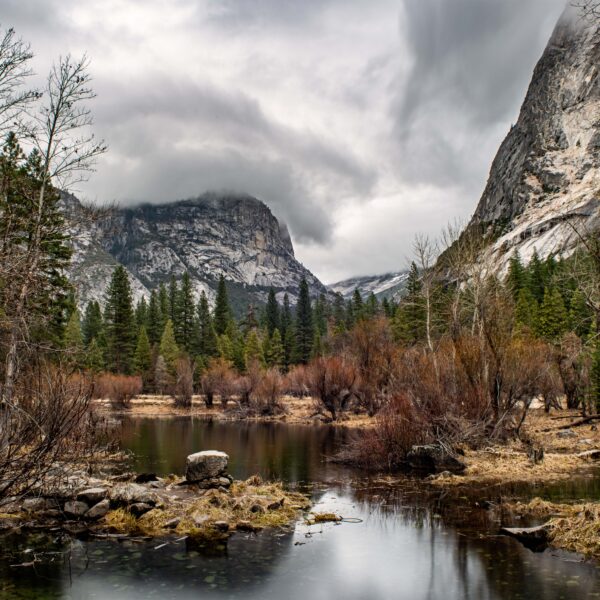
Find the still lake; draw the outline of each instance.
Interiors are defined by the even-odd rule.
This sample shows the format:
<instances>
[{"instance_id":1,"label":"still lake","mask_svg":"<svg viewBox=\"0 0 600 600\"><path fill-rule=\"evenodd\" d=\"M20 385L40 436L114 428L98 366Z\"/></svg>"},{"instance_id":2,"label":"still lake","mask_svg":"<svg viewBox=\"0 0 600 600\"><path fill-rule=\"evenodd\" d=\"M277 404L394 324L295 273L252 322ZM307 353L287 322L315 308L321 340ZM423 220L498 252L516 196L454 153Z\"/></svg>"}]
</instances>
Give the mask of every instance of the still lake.
<instances>
[{"instance_id":1,"label":"still lake","mask_svg":"<svg viewBox=\"0 0 600 600\"><path fill-rule=\"evenodd\" d=\"M482 497L493 502L507 493L556 499L599 498L600 478L589 478L537 489L517 488L453 493L432 491L420 479L407 477L374 477L327 461L352 434L343 429L323 426L308 427L277 423L219 422L185 418L132 418L123 421L121 435L122 448L132 451L132 468L139 472L183 473L186 455L204 449L223 450L230 455L230 472L237 480L258 473L265 479L276 479L311 493L317 511L338 513L352 522L307 526L300 520L292 530L251 534L236 534L226 543L199 545L183 539L158 548L160 542L75 541L48 532L0 536L0 598L141 600L145 598L178 599L322 600L327 599L362 600L448 600L569 599L600 598L600 567L554 553L532 553L510 538L496 535L498 527L488 511L476 505ZM40 558L33 567L13 567L34 557Z\"/></svg>"}]
</instances>

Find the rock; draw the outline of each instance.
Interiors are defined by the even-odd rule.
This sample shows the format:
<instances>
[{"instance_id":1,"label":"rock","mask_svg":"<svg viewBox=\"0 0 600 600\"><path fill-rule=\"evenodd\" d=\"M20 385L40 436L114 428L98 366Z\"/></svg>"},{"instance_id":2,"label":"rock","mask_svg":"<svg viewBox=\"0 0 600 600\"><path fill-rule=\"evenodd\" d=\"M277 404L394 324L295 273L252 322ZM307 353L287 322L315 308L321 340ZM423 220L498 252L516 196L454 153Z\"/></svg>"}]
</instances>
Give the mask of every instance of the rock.
<instances>
[{"instance_id":1,"label":"rock","mask_svg":"<svg viewBox=\"0 0 600 600\"><path fill-rule=\"evenodd\" d=\"M271 503L267 506L267 510L271 511L276 510L277 510L283 506L285 499L286 498L282 498L279 500Z\"/></svg>"},{"instance_id":2,"label":"rock","mask_svg":"<svg viewBox=\"0 0 600 600\"><path fill-rule=\"evenodd\" d=\"M35 498L28 498L23 501L22 507L24 511L33 513L38 512L42 512L48 510L56 509L58 505L55 500L39 497Z\"/></svg>"},{"instance_id":3,"label":"rock","mask_svg":"<svg viewBox=\"0 0 600 600\"><path fill-rule=\"evenodd\" d=\"M522 528L512 528L504 527L500 529L500 532L515 538L528 548L535 552L539 552L545 550L548 545L548 529L546 525L541 525L541 526Z\"/></svg>"},{"instance_id":4,"label":"rock","mask_svg":"<svg viewBox=\"0 0 600 600\"><path fill-rule=\"evenodd\" d=\"M110 501L106 498L96 504L91 508L87 512L84 516L88 519L93 520L99 519L104 517L108 512L110 508Z\"/></svg>"},{"instance_id":5,"label":"rock","mask_svg":"<svg viewBox=\"0 0 600 600\"><path fill-rule=\"evenodd\" d=\"M90 488L82 491L77 494L77 500L85 502L90 505L94 505L98 503L106 497L108 492L106 488L99 487L95 488Z\"/></svg>"},{"instance_id":6,"label":"rock","mask_svg":"<svg viewBox=\"0 0 600 600\"><path fill-rule=\"evenodd\" d=\"M452 473L459 473L465 471L466 465L454 457L448 454L440 445L431 445L413 446L407 455L406 460L408 464L412 469L426 471L448 471Z\"/></svg>"},{"instance_id":7,"label":"rock","mask_svg":"<svg viewBox=\"0 0 600 600\"><path fill-rule=\"evenodd\" d=\"M566 429L568 430L559 431L556 436L562 439L575 438L576 438L577 434L573 431L571 429Z\"/></svg>"},{"instance_id":8,"label":"rock","mask_svg":"<svg viewBox=\"0 0 600 600\"><path fill-rule=\"evenodd\" d=\"M214 523L214 527L218 530L222 532L228 532L230 527L228 522L226 521L215 521Z\"/></svg>"},{"instance_id":9,"label":"rock","mask_svg":"<svg viewBox=\"0 0 600 600\"><path fill-rule=\"evenodd\" d=\"M600 449L592 449L594 450L590 450L578 453L576 456L580 458L586 459L590 459L595 460L600 459Z\"/></svg>"},{"instance_id":10,"label":"rock","mask_svg":"<svg viewBox=\"0 0 600 600\"><path fill-rule=\"evenodd\" d=\"M199 488L204 490L216 488L223 488L227 493L227 488L229 488L231 484L231 480L226 477L220 476L222 477L213 477L202 480L194 483L195 486L196 484ZM185 482L185 483L189 485L189 482Z\"/></svg>"},{"instance_id":11,"label":"rock","mask_svg":"<svg viewBox=\"0 0 600 600\"><path fill-rule=\"evenodd\" d=\"M259 531L260 529L261 528L254 525L249 521L241 520L243 521L239 521L236 525L236 529L240 531L253 532Z\"/></svg>"},{"instance_id":12,"label":"rock","mask_svg":"<svg viewBox=\"0 0 600 600\"><path fill-rule=\"evenodd\" d=\"M207 479L220 477L225 471L227 467L229 458L226 453L218 451L208 450L189 455L186 460L186 471L185 475L188 482L198 482Z\"/></svg>"},{"instance_id":13,"label":"rock","mask_svg":"<svg viewBox=\"0 0 600 600\"><path fill-rule=\"evenodd\" d=\"M137 517L140 517L154 508L149 504L141 502L137 502L139 503L134 503L129 506L128 509L130 513Z\"/></svg>"},{"instance_id":14,"label":"rock","mask_svg":"<svg viewBox=\"0 0 600 600\"><path fill-rule=\"evenodd\" d=\"M262 505L258 503L254 503L250 508L250 512L263 514L267 512L267 509Z\"/></svg>"},{"instance_id":15,"label":"rock","mask_svg":"<svg viewBox=\"0 0 600 600\"><path fill-rule=\"evenodd\" d=\"M158 481L158 478L156 474L152 473L140 473L135 477L134 482L140 484L141 484Z\"/></svg>"},{"instance_id":16,"label":"rock","mask_svg":"<svg viewBox=\"0 0 600 600\"><path fill-rule=\"evenodd\" d=\"M209 519L208 515L199 513L194 513L192 516L192 522L193 520L195 526L198 527L204 527L210 519Z\"/></svg>"},{"instance_id":17,"label":"rock","mask_svg":"<svg viewBox=\"0 0 600 600\"><path fill-rule=\"evenodd\" d=\"M159 502L157 495L141 485L133 483L116 485L109 493L109 497L112 505L120 506L125 505L129 505L137 503L142 503L154 506Z\"/></svg>"},{"instance_id":18,"label":"rock","mask_svg":"<svg viewBox=\"0 0 600 600\"><path fill-rule=\"evenodd\" d=\"M176 517L175 517L167 521L164 525L164 527L168 529L176 529L180 522L180 518Z\"/></svg>"},{"instance_id":19,"label":"rock","mask_svg":"<svg viewBox=\"0 0 600 600\"><path fill-rule=\"evenodd\" d=\"M64 512L68 517L79 518L83 517L89 510L89 506L85 502L79 501L67 501L64 506Z\"/></svg>"}]
</instances>

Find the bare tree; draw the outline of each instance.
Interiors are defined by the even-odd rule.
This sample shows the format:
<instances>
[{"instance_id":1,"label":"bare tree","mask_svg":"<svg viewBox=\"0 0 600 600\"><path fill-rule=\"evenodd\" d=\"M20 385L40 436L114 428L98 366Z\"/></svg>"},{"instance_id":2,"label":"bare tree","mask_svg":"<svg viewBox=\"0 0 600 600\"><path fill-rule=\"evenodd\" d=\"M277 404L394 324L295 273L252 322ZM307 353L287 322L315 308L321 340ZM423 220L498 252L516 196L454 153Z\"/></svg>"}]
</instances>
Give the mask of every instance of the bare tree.
<instances>
[{"instance_id":1,"label":"bare tree","mask_svg":"<svg viewBox=\"0 0 600 600\"><path fill-rule=\"evenodd\" d=\"M107 150L105 144L97 141L89 131L92 121L91 114L85 103L96 96L90 86L90 77L87 71L88 61L86 57L76 60L68 56L61 59L52 69L48 78L44 97L45 101L38 112L33 113L26 127L26 139L33 149L32 155L29 160L33 163L37 183L30 192L34 193L32 211L27 228L29 233L19 257L19 276L16 281L15 292L10 312L11 320L9 329L2 394L2 403L9 404L13 402L15 379L17 375L19 344L27 341L28 313L28 300L39 282L40 266L44 258L44 235L48 212L54 205L56 189L84 179L93 168L95 159Z\"/></svg>"},{"instance_id":2,"label":"bare tree","mask_svg":"<svg viewBox=\"0 0 600 600\"><path fill-rule=\"evenodd\" d=\"M597 24L600 17L600 0L573 0L571 4L574 7L578 9L582 18L583 19Z\"/></svg>"}]
</instances>

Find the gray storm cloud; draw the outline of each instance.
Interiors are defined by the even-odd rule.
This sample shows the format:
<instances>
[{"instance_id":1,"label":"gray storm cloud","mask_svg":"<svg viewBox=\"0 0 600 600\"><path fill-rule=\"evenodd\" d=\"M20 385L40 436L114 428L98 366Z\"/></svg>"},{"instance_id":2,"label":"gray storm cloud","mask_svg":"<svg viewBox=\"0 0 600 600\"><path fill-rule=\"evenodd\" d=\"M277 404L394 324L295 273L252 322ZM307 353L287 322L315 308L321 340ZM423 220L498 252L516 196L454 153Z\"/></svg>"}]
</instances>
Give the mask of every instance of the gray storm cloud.
<instances>
[{"instance_id":1,"label":"gray storm cloud","mask_svg":"<svg viewBox=\"0 0 600 600\"><path fill-rule=\"evenodd\" d=\"M358 274L395 270L405 266L414 233L436 234L448 221L468 216L475 207L496 149L516 117L535 65L566 0L222 0L121 0L115 3L102 0L3 0L0 21L29 40L36 55L34 66L41 74L59 53L89 53L98 97L93 106L97 133L108 140L110 151L99 163L89 183L77 191L91 201L164 202L196 196L208 190L230 190L250 193L264 200L289 227L301 259L326 282Z\"/></svg>"}]
</instances>

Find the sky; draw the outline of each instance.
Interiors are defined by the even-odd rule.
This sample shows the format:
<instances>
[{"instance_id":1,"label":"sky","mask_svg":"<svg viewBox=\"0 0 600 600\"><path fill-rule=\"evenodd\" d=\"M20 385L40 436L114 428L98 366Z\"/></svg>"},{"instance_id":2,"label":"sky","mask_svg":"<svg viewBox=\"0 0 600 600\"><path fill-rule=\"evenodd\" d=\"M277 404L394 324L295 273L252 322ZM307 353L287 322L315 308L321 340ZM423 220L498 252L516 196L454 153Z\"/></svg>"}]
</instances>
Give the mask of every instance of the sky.
<instances>
[{"instance_id":1,"label":"sky","mask_svg":"<svg viewBox=\"0 0 600 600\"><path fill-rule=\"evenodd\" d=\"M107 141L110 151L100 159L90 179L73 190L83 200L102 203L168 202L196 196L208 190L245 192L260 198L288 225L298 258L326 284L353 276L396 271L407 266L415 234L436 237L448 223L465 222L477 206L496 150L516 119L535 66L567 1L557 0L1 0L0 25L13 28L32 45L37 82L61 54L89 55L96 98L91 105L96 135Z\"/></svg>"}]
</instances>

